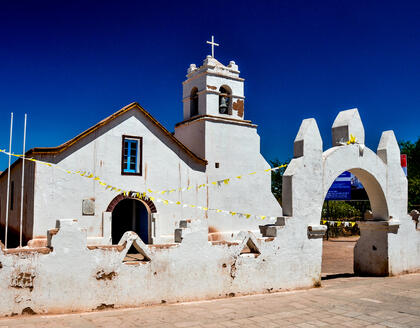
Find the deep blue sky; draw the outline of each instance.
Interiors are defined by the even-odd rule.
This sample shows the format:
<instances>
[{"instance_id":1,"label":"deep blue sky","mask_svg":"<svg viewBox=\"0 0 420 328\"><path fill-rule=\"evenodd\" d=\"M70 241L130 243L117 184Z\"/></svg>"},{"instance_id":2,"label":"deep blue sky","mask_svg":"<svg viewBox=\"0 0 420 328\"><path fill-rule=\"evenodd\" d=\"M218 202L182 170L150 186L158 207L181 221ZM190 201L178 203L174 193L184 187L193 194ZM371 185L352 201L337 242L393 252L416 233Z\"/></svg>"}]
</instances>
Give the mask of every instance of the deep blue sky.
<instances>
[{"instance_id":1,"label":"deep blue sky","mask_svg":"<svg viewBox=\"0 0 420 328\"><path fill-rule=\"evenodd\" d=\"M416 140L420 135L420 1L236 1L77 1L0 1L0 148L8 148L9 120L11 111L15 112L14 152L21 152L23 114L28 113L28 149L37 146L57 146L83 131L130 102L137 101L172 132L175 123L182 120L182 83L190 62L200 65L210 49L205 42L213 34L221 46L216 49L216 58L224 64L235 59L245 80L245 118L259 125L262 152L266 159L288 159L292 153L293 141L303 118L315 117L324 139L324 148L330 146L330 127L339 110L358 107L365 125L367 146L376 149L382 130L393 129L399 140ZM6 156L0 155L0 171L8 164Z\"/></svg>"}]
</instances>

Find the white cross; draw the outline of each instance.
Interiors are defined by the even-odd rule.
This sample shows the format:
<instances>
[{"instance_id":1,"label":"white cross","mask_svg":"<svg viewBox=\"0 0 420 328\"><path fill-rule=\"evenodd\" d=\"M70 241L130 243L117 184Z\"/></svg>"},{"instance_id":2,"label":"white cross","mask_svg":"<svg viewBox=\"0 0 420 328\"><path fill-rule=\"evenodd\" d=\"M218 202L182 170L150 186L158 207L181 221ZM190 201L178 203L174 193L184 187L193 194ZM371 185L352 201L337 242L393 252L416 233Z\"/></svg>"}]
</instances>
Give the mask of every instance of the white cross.
<instances>
[{"instance_id":1,"label":"white cross","mask_svg":"<svg viewBox=\"0 0 420 328\"><path fill-rule=\"evenodd\" d=\"M219 44L214 42L214 36L212 35L211 39L213 40L211 41L206 41L208 45L209 44L210 44L212 48L212 56L214 59L214 46L219 46Z\"/></svg>"}]
</instances>

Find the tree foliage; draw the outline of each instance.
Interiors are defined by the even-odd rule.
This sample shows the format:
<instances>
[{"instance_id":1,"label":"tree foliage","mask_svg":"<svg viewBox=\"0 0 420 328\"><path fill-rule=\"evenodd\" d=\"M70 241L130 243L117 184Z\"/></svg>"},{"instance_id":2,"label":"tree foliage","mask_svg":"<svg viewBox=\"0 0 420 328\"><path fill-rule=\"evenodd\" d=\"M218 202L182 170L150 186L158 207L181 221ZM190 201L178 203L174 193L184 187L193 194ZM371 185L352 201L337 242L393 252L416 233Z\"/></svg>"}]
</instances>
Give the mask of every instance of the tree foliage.
<instances>
[{"instance_id":1,"label":"tree foliage","mask_svg":"<svg viewBox=\"0 0 420 328\"><path fill-rule=\"evenodd\" d=\"M282 178L285 171L287 167L283 167L285 168L279 168L281 169L271 171L272 182L271 185L272 192L281 205L282 203ZM277 167L289 163L287 162L276 159L270 161L272 167Z\"/></svg>"},{"instance_id":2,"label":"tree foliage","mask_svg":"<svg viewBox=\"0 0 420 328\"><path fill-rule=\"evenodd\" d=\"M322 218L327 219L331 218L332 219L348 219L361 218L362 214L361 210L347 202L343 201L325 201L323 205L322 214Z\"/></svg>"},{"instance_id":3,"label":"tree foliage","mask_svg":"<svg viewBox=\"0 0 420 328\"><path fill-rule=\"evenodd\" d=\"M420 210L420 137L415 143L408 141L403 141L399 142L401 154L407 154L407 168L408 190L408 210L416 209Z\"/></svg>"}]
</instances>

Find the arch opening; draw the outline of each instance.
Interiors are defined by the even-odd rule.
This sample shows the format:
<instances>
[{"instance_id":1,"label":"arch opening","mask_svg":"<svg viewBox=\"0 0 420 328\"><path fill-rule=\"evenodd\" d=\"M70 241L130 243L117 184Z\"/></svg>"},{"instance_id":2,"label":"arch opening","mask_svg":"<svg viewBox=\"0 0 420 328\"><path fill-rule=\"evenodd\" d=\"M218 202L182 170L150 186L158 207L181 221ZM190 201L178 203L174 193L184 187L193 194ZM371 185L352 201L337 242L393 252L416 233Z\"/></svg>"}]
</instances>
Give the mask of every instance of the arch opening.
<instances>
[{"instance_id":1,"label":"arch opening","mask_svg":"<svg viewBox=\"0 0 420 328\"><path fill-rule=\"evenodd\" d=\"M321 224L327 225L327 232L323 241L322 264L321 272L324 279L338 277L353 276L355 264L354 249L360 237L360 231L356 221L373 220L388 220L388 209L385 195L380 184L374 176L366 170L359 168L355 168L347 171L337 176L333 181L330 181L323 186L329 186L327 191L324 196L324 203L321 210Z\"/></svg>"},{"instance_id":2,"label":"arch opening","mask_svg":"<svg viewBox=\"0 0 420 328\"><path fill-rule=\"evenodd\" d=\"M389 220L388 208L386 199L385 194L381 186L375 177L365 169L357 168L347 169L347 171L354 175L364 188L366 192L368 201L369 200L372 212L372 219L379 220ZM338 175L323 185L328 187L323 196L324 200L327 196L328 192L333 184L340 175Z\"/></svg>"},{"instance_id":3,"label":"arch opening","mask_svg":"<svg viewBox=\"0 0 420 328\"><path fill-rule=\"evenodd\" d=\"M192 117L198 115L199 111L198 104L199 99L198 98L198 91L197 87L193 87L190 94L190 117Z\"/></svg>"},{"instance_id":4,"label":"arch opening","mask_svg":"<svg viewBox=\"0 0 420 328\"><path fill-rule=\"evenodd\" d=\"M230 115L231 113L232 93L231 89L228 86L224 85L219 88L219 113L222 114L226 114Z\"/></svg>"},{"instance_id":5,"label":"arch opening","mask_svg":"<svg viewBox=\"0 0 420 328\"><path fill-rule=\"evenodd\" d=\"M136 232L145 244L151 243L151 210L145 203L138 199L130 198L124 198L117 203L112 210L112 220L111 229L112 243L117 245L125 232L130 231Z\"/></svg>"}]
</instances>

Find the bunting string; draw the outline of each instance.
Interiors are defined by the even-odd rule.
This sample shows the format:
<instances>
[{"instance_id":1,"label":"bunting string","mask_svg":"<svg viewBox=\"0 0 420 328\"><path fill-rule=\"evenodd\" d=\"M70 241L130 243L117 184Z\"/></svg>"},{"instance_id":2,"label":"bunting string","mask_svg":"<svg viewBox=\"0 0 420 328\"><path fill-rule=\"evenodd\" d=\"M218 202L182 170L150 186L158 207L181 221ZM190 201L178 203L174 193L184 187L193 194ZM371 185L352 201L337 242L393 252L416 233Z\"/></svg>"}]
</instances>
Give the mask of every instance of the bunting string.
<instances>
[{"instance_id":1,"label":"bunting string","mask_svg":"<svg viewBox=\"0 0 420 328\"><path fill-rule=\"evenodd\" d=\"M233 181L239 181L245 177L254 175L260 173L265 173L279 170L279 169L287 167L287 163L279 166L258 171L251 172L246 174L235 176L197 185L193 186L189 186L180 188L175 188L157 191L149 188L146 190L150 194L162 194L160 195L169 194L175 192L184 192L192 190L197 190L210 186L218 186L218 187L229 184ZM76 171L63 168L58 165L43 161L32 158L24 157L24 155L18 154L11 154L5 150L1 149L0 150L2 153L27 160L39 163L43 165L51 167L53 166L58 169L69 174L74 174L89 178L96 180L99 184L108 188L116 188L102 181L100 177L94 175L88 171L80 170Z\"/></svg>"},{"instance_id":2,"label":"bunting string","mask_svg":"<svg viewBox=\"0 0 420 328\"><path fill-rule=\"evenodd\" d=\"M188 191L194 189L194 187L190 186L182 188L177 188L160 191L156 191L149 189L145 192L128 191L118 187L111 185L104 181L99 177L87 171L80 170L76 171L63 168L61 166L32 158L24 157L24 155L10 153L5 150L0 149L0 152L9 155L38 163L50 167L56 168L65 173L70 174L78 175L85 178L91 179L106 188L105 190L117 193L121 193L127 196L134 198L146 200L148 199L166 205L174 205L181 206L184 208L195 208L204 211L211 211L217 213L227 214L232 216L243 217L247 219L252 218L262 220L271 219L275 219L278 217L262 215L255 215L248 213L243 213L235 211L230 211L222 209L210 208L197 205L183 203L179 201L174 201L154 196L149 196L146 194L169 194L178 191ZM263 172L265 173L278 170L287 166L286 164L260 171L256 171L246 174L214 181L208 183L196 185L196 189L200 189L209 186L220 186L227 185L232 181L241 179L246 176L251 176Z\"/></svg>"},{"instance_id":3,"label":"bunting string","mask_svg":"<svg viewBox=\"0 0 420 328\"><path fill-rule=\"evenodd\" d=\"M326 224L330 225L331 226L335 226L339 227L340 226L349 227L353 227L358 223L354 221L339 221L325 220L321 220L321 224L325 225Z\"/></svg>"}]
</instances>

